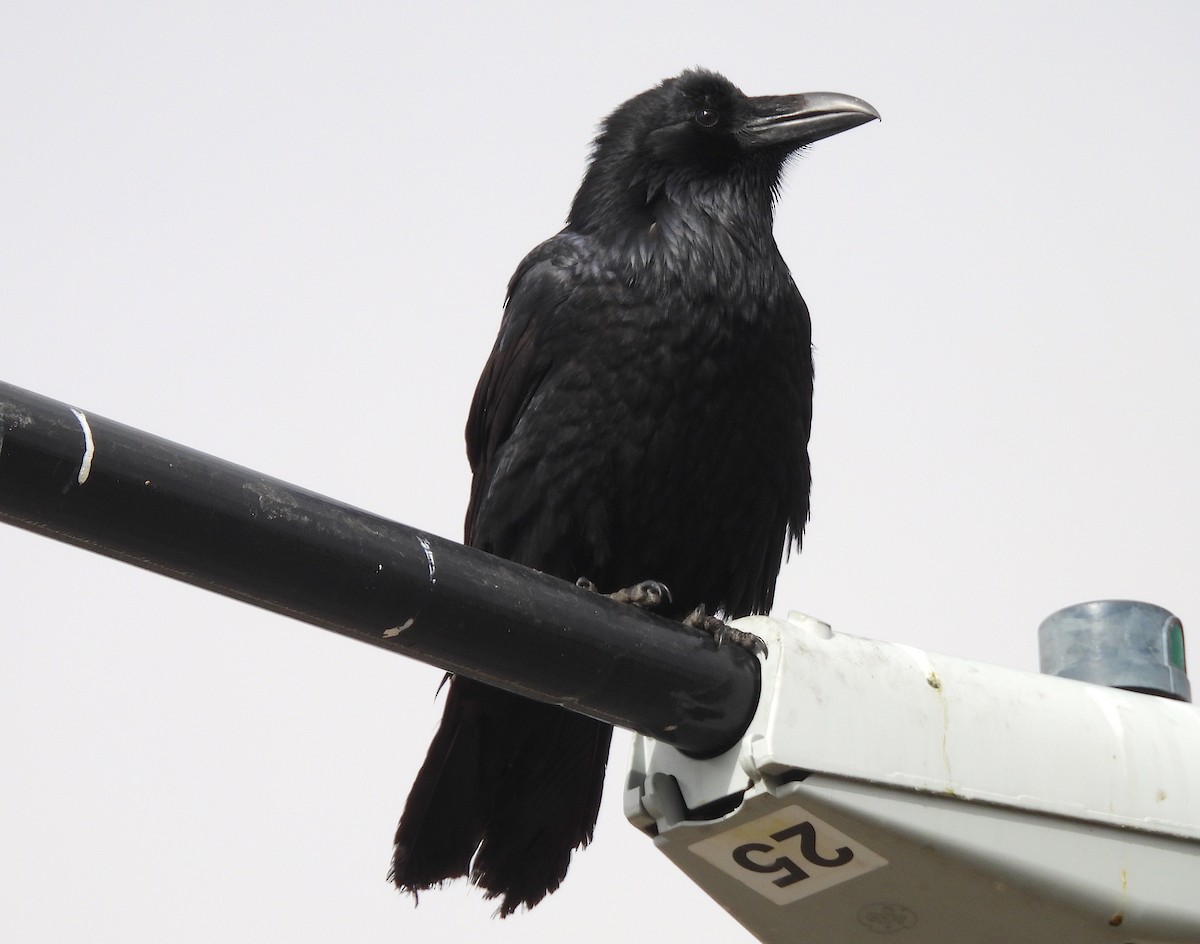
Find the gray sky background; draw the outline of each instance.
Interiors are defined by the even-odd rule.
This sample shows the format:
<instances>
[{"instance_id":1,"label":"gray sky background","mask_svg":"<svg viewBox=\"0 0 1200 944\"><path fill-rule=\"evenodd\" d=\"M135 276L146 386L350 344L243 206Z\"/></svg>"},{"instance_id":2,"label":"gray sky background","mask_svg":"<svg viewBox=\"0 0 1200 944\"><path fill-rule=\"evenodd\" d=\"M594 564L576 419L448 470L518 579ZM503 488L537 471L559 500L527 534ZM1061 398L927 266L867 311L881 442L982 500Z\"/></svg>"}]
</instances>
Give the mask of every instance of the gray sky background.
<instances>
[{"instance_id":1,"label":"gray sky background","mask_svg":"<svg viewBox=\"0 0 1200 944\"><path fill-rule=\"evenodd\" d=\"M473 386L496 332L505 282L524 253L561 226L598 120L623 99L691 64L722 70L750 94L834 89L867 98L884 120L819 143L789 169L776 236L813 313L817 372L813 514L803 553L781 575L777 610L801 609L844 631L1035 671L1037 623L1060 605L1108 596L1148 599L1176 611L1200 641L1197 262L1200 243L1200 5L1193 3L692 3L189 3L0 3L0 379L445 536L459 538L468 482L461 432ZM439 713L436 670L11 528L1 528L0 549L0 936L13 941L609 941L642 933L699 944L750 939L622 818L619 789L629 740L618 735L599 832L559 892L530 914L492 922L492 905L458 884L413 905L384 884L394 824ZM846 718L847 738L872 718Z\"/></svg>"}]
</instances>

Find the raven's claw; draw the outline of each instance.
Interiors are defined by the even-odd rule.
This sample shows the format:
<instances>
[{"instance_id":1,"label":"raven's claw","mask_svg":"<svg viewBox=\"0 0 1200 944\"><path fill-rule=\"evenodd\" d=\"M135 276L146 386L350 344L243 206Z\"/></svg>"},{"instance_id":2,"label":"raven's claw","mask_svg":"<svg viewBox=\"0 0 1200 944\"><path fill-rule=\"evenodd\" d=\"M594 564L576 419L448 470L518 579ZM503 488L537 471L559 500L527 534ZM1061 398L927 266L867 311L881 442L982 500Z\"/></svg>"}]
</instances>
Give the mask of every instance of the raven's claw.
<instances>
[{"instance_id":1,"label":"raven's claw","mask_svg":"<svg viewBox=\"0 0 1200 944\"><path fill-rule=\"evenodd\" d=\"M708 615L702 603L683 620L685 625L698 629L712 636L718 646L728 643L747 649L754 655L766 657L769 649L761 638L750 633L732 627L719 618Z\"/></svg>"},{"instance_id":2,"label":"raven's claw","mask_svg":"<svg viewBox=\"0 0 1200 944\"><path fill-rule=\"evenodd\" d=\"M671 592L665 584L651 579L629 587L620 589L607 595L616 602L630 604L642 609L652 610L672 601ZM589 591L598 592L596 585L589 578L581 577L576 581L576 586Z\"/></svg>"}]
</instances>

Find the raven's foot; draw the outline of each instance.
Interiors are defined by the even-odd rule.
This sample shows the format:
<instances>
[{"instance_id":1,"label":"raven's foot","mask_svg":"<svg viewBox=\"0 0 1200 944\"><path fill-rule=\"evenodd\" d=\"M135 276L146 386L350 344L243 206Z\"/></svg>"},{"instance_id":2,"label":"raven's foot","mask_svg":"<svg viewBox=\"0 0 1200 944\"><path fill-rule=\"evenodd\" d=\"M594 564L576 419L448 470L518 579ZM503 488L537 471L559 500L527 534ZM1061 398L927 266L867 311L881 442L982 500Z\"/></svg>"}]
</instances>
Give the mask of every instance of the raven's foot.
<instances>
[{"instance_id":1,"label":"raven's foot","mask_svg":"<svg viewBox=\"0 0 1200 944\"><path fill-rule=\"evenodd\" d=\"M764 641L759 637L730 626L722 620L707 614L702 603L683 620L684 625L698 629L712 636L718 646L728 643L742 647L756 655L767 656L768 649Z\"/></svg>"},{"instance_id":2,"label":"raven's foot","mask_svg":"<svg viewBox=\"0 0 1200 944\"><path fill-rule=\"evenodd\" d=\"M659 581L647 580L633 586L621 589L606 595L615 601L633 605L641 609L653 610L665 603L670 603L672 599L669 588ZM576 586L589 591L598 592L596 585L589 579L582 577L576 581Z\"/></svg>"}]
</instances>

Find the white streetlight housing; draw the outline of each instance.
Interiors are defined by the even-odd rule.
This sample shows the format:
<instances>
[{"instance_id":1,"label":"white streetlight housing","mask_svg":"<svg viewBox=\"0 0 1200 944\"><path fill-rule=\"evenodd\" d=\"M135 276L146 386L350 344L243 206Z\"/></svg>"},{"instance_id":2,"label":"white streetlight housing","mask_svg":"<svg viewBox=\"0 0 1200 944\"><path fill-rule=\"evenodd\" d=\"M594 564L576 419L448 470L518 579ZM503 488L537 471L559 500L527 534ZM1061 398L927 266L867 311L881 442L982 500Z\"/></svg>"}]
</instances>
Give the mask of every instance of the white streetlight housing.
<instances>
[{"instance_id":1,"label":"white streetlight housing","mask_svg":"<svg viewBox=\"0 0 1200 944\"><path fill-rule=\"evenodd\" d=\"M1045 944L1182 944L1200 941L1200 710L1184 701L940 656L904 646L836 633L816 620L793 612L786 622L759 617L736 621L738 627L763 637L768 646L758 712L740 743L719 757L699 761L648 738L637 737L626 795L626 814L667 856L762 941L813 944L877 944L881 942Z\"/></svg>"}]
</instances>

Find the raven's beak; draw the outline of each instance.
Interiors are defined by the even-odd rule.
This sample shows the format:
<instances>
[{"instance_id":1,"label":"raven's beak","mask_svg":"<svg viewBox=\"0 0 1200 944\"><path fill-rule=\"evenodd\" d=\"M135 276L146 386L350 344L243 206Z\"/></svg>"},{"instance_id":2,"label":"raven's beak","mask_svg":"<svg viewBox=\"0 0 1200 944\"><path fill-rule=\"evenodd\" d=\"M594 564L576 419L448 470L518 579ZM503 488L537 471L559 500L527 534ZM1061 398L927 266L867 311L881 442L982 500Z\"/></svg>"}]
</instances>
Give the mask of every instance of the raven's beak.
<instances>
[{"instance_id":1,"label":"raven's beak","mask_svg":"<svg viewBox=\"0 0 1200 944\"><path fill-rule=\"evenodd\" d=\"M743 125L739 132L739 137L744 147L751 148L782 145L791 149L807 145L824 138L880 118L876 109L864 100L846 94L827 92L816 92L784 96L765 96L749 98L755 116Z\"/></svg>"}]
</instances>

